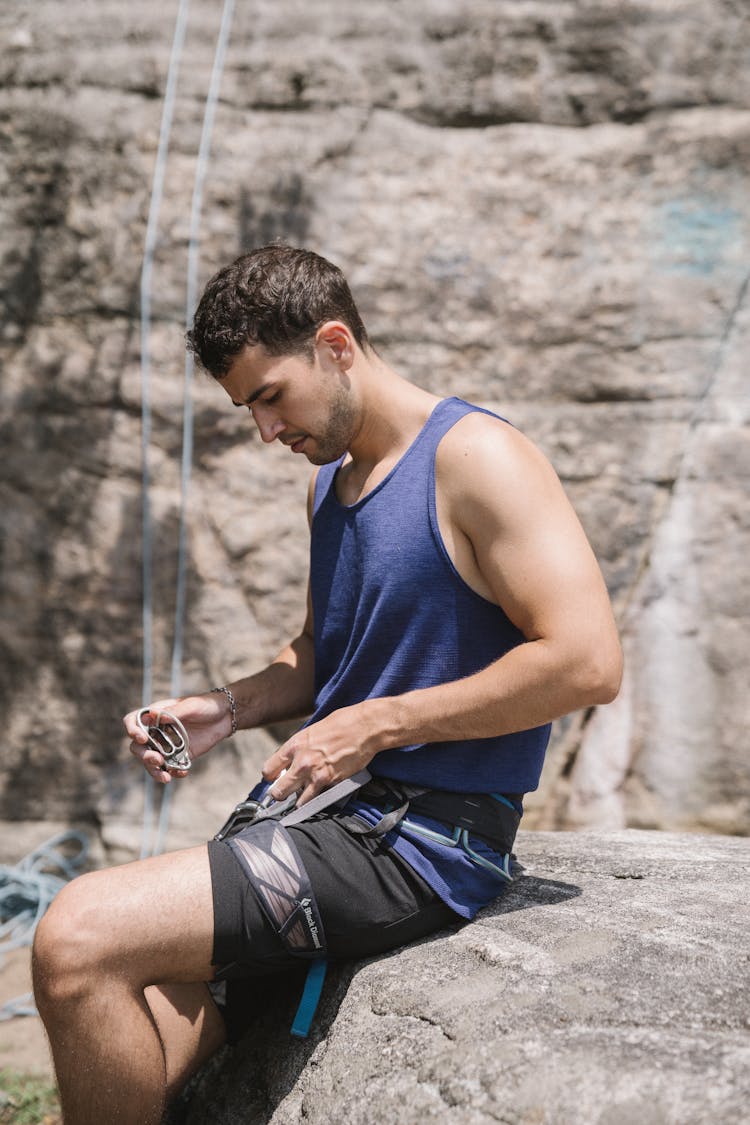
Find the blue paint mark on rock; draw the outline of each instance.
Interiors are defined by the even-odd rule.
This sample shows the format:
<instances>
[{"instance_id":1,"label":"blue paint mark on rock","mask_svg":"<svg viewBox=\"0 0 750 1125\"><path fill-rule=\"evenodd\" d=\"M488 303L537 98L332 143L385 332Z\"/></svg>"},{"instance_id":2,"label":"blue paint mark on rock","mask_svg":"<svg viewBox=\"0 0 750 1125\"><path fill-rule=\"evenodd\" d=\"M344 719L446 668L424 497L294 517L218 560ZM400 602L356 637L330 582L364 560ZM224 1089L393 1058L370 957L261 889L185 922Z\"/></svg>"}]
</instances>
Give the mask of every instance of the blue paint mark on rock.
<instances>
[{"instance_id":1,"label":"blue paint mark on rock","mask_svg":"<svg viewBox=\"0 0 750 1125\"><path fill-rule=\"evenodd\" d=\"M707 276L736 257L738 247L745 239L744 216L733 208L702 196L694 196L669 200L659 206L654 215L655 237L651 245L651 262L663 272L696 276Z\"/></svg>"}]
</instances>

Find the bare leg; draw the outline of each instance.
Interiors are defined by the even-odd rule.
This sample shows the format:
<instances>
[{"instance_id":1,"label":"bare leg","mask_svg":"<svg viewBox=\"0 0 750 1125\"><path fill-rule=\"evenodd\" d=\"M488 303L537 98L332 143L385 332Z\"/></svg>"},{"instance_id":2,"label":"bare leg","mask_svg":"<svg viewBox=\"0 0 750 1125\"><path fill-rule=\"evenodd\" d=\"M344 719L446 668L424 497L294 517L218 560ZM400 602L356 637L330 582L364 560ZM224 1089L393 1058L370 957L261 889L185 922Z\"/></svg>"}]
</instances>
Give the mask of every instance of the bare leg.
<instances>
[{"instance_id":1,"label":"bare leg","mask_svg":"<svg viewBox=\"0 0 750 1125\"><path fill-rule=\"evenodd\" d=\"M166 1103L170 1102L179 1092L191 1076L225 1042L225 1025L206 985L202 983L189 984L171 984L146 988L145 997L156 1024L164 1053L166 1081Z\"/></svg>"},{"instance_id":2,"label":"bare leg","mask_svg":"<svg viewBox=\"0 0 750 1125\"><path fill-rule=\"evenodd\" d=\"M167 1088L186 1075L223 1041L217 1013L204 989L205 1007L198 1001L196 991L150 993L155 1009L150 1008L143 991L156 984L195 984L212 978L213 908L207 850L204 846L90 874L76 879L59 893L37 930L33 958L35 998L50 1039L66 1125L158 1125L164 1110ZM195 1051L192 1066L186 1056Z\"/></svg>"}]
</instances>

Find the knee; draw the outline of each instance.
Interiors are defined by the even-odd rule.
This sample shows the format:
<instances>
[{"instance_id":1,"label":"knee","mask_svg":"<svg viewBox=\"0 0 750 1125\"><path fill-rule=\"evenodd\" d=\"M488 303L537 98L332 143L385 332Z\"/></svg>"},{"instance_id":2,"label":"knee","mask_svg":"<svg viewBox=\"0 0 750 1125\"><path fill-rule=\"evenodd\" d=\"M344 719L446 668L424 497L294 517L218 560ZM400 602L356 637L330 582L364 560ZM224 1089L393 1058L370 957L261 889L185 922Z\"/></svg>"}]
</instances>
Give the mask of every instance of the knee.
<instances>
[{"instance_id":1,"label":"knee","mask_svg":"<svg viewBox=\"0 0 750 1125\"><path fill-rule=\"evenodd\" d=\"M64 887L56 896L37 927L32 950L32 967L34 990L37 1005L41 1010L49 1003L58 1003L79 998L91 987L92 975L97 959L97 947L100 940L97 920L96 897L88 876L83 875Z\"/></svg>"}]
</instances>

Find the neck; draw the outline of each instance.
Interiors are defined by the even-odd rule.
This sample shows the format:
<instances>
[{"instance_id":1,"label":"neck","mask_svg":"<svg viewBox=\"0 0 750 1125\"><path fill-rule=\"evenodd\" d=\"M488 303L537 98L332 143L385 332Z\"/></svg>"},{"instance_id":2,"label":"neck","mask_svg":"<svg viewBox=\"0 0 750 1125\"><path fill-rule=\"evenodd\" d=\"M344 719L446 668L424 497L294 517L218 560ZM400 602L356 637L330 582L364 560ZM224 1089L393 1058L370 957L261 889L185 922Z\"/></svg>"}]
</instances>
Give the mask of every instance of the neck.
<instances>
[{"instance_id":1,"label":"neck","mask_svg":"<svg viewBox=\"0 0 750 1125\"><path fill-rule=\"evenodd\" d=\"M350 445L349 452L353 468L366 473L379 464L397 459L408 447L422 428L440 398L405 380L373 352L359 354L351 372L360 396L360 424Z\"/></svg>"}]
</instances>

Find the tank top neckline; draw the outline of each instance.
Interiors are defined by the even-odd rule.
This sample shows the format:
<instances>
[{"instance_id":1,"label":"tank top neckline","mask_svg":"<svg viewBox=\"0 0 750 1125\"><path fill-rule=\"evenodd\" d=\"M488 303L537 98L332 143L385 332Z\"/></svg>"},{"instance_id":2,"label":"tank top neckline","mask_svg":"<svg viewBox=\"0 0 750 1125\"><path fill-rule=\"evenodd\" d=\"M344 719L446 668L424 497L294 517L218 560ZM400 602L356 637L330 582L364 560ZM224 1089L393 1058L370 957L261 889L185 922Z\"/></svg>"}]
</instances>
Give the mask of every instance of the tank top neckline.
<instances>
[{"instance_id":1,"label":"tank top neckline","mask_svg":"<svg viewBox=\"0 0 750 1125\"><path fill-rule=\"evenodd\" d=\"M334 469L330 490L330 494L333 500L340 509L345 512L354 512L382 490L401 468L422 443L438 416L447 404L462 401L456 396L449 396L441 399L436 403L422 427L402 455L385 476L371 489L352 504L345 504L339 498L336 491L336 482L339 471L343 465L345 455L339 460Z\"/></svg>"}]
</instances>

